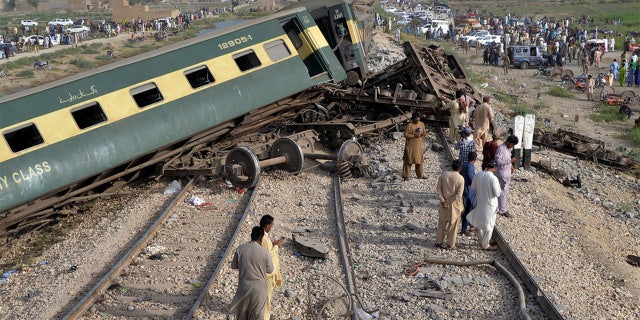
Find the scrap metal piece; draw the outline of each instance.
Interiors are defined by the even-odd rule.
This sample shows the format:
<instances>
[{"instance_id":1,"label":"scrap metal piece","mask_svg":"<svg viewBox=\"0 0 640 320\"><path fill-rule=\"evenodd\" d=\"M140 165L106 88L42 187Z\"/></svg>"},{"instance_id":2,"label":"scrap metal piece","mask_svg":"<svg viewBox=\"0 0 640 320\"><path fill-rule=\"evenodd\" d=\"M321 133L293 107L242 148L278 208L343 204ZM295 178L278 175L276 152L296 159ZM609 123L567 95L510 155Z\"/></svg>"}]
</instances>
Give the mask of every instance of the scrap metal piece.
<instances>
[{"instance_id":1,"label":"scrap metal piece","mask_svg":"<svg viewBox=\"0 0 640 320\"><path fill-rule=\"evenodd\" d=\"M329 252L329 248L318 240L310 238L305 236L297 235L293 235L292 237L294 244L294 248L300 252L304 256L316 258L327 258Z\"/></svg>"}]
</instances>

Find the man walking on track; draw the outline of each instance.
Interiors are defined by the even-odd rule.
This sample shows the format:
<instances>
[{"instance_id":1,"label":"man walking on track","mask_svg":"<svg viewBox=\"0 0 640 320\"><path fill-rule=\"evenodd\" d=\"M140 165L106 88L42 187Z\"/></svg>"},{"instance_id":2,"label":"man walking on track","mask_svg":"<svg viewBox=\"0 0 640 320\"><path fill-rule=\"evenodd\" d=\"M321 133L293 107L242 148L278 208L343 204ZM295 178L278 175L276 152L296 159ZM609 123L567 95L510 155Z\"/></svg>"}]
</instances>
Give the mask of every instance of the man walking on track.
<instances>
[{"instance_id":1,"label":"man walking on track","mask_svg":"<svg viewBox=\"0 0 640 320\"><path fill-rule=\"evenodd\" d=\"M262 240L262 245L270 254L274 268L273 272L267 275L268 293L268 297L264 316L264 320L269 320L271 316L271 302L274 290L276 286L282 286L282 279L280 271L279 248L282 247L282 240L279 239L272 242L269 237L269 232L273 229L274 218L270 215L264 215L260 221L260 226L264 231L264 236Z\"/></svg>"},{"instance_id":2,"label":"man walking on track","mask_svg":"<svg viewBox=\"0 0 640 320\"><path fill-rule=\"evenodd\" d=\"M261 244L264 234L264 230L259 227L253 227L251 234L251 242L239 246L236 250L231 263L231 269L239 269L239 281L237 291L230 306L231 312L235 311L236 320L263 320L265 312L268 294L267 278L267 274L273 272L274 268L270 254Z\"/></svg>"}]
</instances>

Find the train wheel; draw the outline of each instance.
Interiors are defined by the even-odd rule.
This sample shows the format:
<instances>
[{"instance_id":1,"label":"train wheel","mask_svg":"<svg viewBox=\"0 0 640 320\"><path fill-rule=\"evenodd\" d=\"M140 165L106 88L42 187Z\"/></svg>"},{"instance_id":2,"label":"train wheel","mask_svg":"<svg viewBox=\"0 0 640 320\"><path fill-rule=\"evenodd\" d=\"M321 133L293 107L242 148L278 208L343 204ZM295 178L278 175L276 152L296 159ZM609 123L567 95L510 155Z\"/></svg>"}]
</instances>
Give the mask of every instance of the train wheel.
<instances>
[{"instance_id":1,"label":"train wheel","mask_svg":"<svg viewBox=\"0 0 640 320\"><path fill-rule=\"evenodd\" d=\"M258 158L249 148L243 147L236 147L230 151L227 155L225 163L225 170L229 176L229 179L234 186L245 188L249 188L254 187L257 183L261 172Z\"/></svg>"},{"instance_id":2,"label":"train wheel","mask_svg":"<svg viewBox=\"0 0 640 320\"><path fill-rule=\"evenodd\" d=\"M607 97L611 95L615 95L615 90L613 87L609 86L606 86L602 88L600 95L600 100L606 100Z\"/></svg>"},{"instance_id":3,"label":"train wheel","mask_svg":"<svg viewBox=\"0 0 640 320\"><path fill-rule=\"evenodd\" d=\"M338 152L338 162L348 161L353 162L362 162L363 157L362 154L363 153L362 148L358 143L352 140L346 140L341 146Z\"/></svg>"},{"instance_id":4,"label":"train wheel","mask_svg":"<svg viewBox=\"0 0 640 320\"><path fill-rule=\"evenodd\" d=\"M274 142L269 151L270 157L275 158L284 156L287 160L283 163L274 166L279 169L283 169L289 172L301 172L304 162L304 154L302 150L298 144L293 140L289 138L280 138Z\"/></svg>"}]
</instances>

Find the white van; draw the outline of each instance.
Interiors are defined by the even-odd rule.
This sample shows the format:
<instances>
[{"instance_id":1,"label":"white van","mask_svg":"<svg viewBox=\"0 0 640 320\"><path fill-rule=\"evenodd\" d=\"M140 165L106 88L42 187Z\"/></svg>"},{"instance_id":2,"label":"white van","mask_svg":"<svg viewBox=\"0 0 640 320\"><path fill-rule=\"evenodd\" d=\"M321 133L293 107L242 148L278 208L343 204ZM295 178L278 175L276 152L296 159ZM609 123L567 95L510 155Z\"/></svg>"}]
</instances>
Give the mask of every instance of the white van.
<instances>
[{"instance_id":1,"label":"white van","mask_svg":"<svg viewBox=\"0 0 640 320\"><path fill-rule=\"evenodd\" d=\"M431 31L432 33L436 31L440 28L442 29L442 36L447 35L449 32L449 28L450 22L445 20L440 20L434 19L428 24L424 25L421 29L422 33L426 33L427 31Z\"/></svg>"}]
</instances>

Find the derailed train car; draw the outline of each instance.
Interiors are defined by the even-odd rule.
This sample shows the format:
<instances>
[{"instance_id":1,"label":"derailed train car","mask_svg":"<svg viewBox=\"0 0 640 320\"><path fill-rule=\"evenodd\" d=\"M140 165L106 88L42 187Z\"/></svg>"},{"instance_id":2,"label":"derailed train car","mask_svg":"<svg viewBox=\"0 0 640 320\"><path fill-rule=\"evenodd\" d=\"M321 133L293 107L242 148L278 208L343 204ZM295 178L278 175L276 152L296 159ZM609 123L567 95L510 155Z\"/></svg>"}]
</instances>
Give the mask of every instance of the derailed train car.
<instances>
[{"instance_id":1,"label":"derailed train car","mask_svg":"<svg viewBox=\"0 0 640 320\"><path fill-rule=\"evenodd\" d=\"M153 165L178 153L174 150L200 143L198 139L207 136L221 136L231 134L236 127L249 121L247 114L325 83L336 83L347 79L346 72L308 10L302 7L280 12L233 28L215 32L19 93L0 98L0 234L29 218L48 212L99 185L138 171L131 170ZM262 121L253 119L255 128L262 125L277 112L288 112L293 104L279 104L277 110L264 113ZM355 25L349 27L350 32L358 32Z\"/></svg>"}]
</instances>

